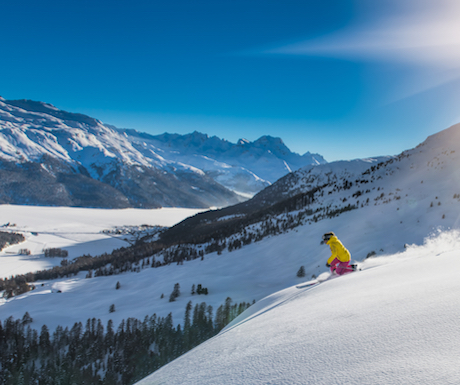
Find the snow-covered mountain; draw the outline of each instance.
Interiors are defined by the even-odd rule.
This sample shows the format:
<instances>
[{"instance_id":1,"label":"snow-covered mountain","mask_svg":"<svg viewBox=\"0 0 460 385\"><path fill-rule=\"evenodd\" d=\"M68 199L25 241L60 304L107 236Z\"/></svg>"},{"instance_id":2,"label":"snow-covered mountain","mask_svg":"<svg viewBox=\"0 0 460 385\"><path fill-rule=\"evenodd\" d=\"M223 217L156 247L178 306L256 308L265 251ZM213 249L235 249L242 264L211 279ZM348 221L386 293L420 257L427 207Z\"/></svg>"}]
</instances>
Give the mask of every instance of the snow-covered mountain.
<instances>
[{"instance_id":1,"label":"snow-covered mountain","mask_svg":"<svg viewBox=\"0 0 460 385\"><path fill-rule=\"evenodd\" d=\"M204 171L220 183L230 189L246 196L251 196L287 174L307 165L315 165L327 163L321 155L308 152L302 156L291 152L285 145L281 139L268 136L264 136L253 142L243 139L234 144L216 137L210 137L204 134L196 132L187 135L169 134L154 136L132 130L123 130L137 149L142 152L152 148L164 158L177 162L191 165Z\"/></svg>"},{"instance_id":2,"label":"snow-covered mountain","mask_svg":"<svg viewBox=\"0 0 460 385\"><path fill-rule=\"evenodd\" d=\"M10 101L0 98L0 176L3 182L0 191L0 203L101 207L159 207L163 206L192 207L223 207L248 198L291 170L308 164L325 162L320 156L307 154L302 157L289 151L279 139L264 137L253 143L242 142L238 145L197 133L183 136L165 134L157 137L130 130L121 130L84 115L66 112L46 103L23 100ZM251 169L241 165L252 164Z\"/></svg>"},{"instance_id":3,"label":"snow-covered mountain","mask_svg":"<svg viewBox=\"0 0 460 385\"><path fill-rule=\"evenodd\" d=\"M153 153L148 157L137 151L125 136L94 119L83 115L64 112L48 104L24 100L8 101L0 99L0 177L2 181L0 192L0 202L4 203L64 206L78 206L112 208L133 207L148 208L165 206L196 207L224 206L239 201L238 196L210 178L202 171L191 166L170 162Z\"/></svg>"},{"instance_id":4,"label":"snow-covered mountain","mask_svg":"<svg viewBox=\"0 0 460 385\"><path fill-rule=\"evenodd\" d=\"M204 302L215 310L229 297L236 303L257 301L219 335L153 374L143 384L189 384L208 383L231 384L304 383L338 384L456 383L454 359L458 356L458 309L457 250L460 244L460 124L430 137L420 145L397 156L335 163L304 168L280 180L248 201L227 208L200 213L172 227L161 235L160 243L167 248L154 255L161 266L154 268L140 259L137 272L85 279L86 273L36 283L36 290L4 301L0 308L0 320L12 316L19 320L27 310L34 319L31 325L37 329L47 323L52 329L58 324L70 328L73 323L93 317L105 324L111 319L115 327L128 317L140 319L152 314L165 317L170 313L175 325L184 323L184 311L190 300L193 307ZM329 247L320 244L321 234L333 230L363 268L361 272L324 282L310 290L297 290L294 285L327 272L325 263L330 254ZM190 287L200 283L210 291L206 296L192 295ZM182 294L172 303L167 298L176 283L180 284ZM203 258L195 258L190 250L204 251ZM305 278L296 277L301 265L305 271ZM108 310L112 303L118 309L111 314ZM32 243L35 235L25 233ZM118 280L122 289L114 290ZM150 354L157 354L153 344Z\"/></svg>"}]
</instances>

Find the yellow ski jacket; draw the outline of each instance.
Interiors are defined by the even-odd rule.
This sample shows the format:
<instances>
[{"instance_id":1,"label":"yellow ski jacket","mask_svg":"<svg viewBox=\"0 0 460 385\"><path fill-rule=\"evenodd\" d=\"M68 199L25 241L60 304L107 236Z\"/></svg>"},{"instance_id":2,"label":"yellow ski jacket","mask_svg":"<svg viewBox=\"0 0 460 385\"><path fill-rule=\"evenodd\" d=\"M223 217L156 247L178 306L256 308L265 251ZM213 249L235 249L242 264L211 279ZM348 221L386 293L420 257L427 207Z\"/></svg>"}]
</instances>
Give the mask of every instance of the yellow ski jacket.
<instances>
[{"instance_id":1,"label":"yellow ski jacket","mask_svg":"<svg viewBox=\"0 0 460 385\"><path fill-rule=\"evenodd\" d=\"M349 262L351 258L351 254L350 253L336 236L332 236L326 243L329 245L332 253L331 257L330 257L326 263L331 264L336 257L339 261L344 262Z\"/></svg>"}]
</instances>

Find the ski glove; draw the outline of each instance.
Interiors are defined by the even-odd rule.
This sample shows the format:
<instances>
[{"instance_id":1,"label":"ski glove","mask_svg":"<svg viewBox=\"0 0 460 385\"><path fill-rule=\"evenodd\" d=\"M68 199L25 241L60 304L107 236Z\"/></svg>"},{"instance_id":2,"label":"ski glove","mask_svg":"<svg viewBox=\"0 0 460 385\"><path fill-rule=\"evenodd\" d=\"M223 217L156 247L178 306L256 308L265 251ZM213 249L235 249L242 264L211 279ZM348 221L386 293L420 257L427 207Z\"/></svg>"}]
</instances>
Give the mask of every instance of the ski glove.
<instances>
[{"instance_id":1,"label":"ski glove","mask_svg":"<svg viewBox=\"0 0 460 385\"><path fill-rule=\"evenodd\" d=\"M330 268L328 267L332 266L328 263L326 263L326 267Z\"/></svg>"}]
</instances>

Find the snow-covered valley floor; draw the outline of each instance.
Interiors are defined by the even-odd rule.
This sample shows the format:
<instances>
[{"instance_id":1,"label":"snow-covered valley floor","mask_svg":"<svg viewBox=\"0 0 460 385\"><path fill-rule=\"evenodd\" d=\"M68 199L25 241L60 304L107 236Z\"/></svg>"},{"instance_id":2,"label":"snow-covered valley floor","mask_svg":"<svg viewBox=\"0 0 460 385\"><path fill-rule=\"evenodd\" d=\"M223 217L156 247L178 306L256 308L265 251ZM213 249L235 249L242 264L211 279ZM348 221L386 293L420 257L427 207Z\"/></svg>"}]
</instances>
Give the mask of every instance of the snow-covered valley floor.
<instances>
[{"instance_id":1,"label":"snow-covered valley floor","mask_svg":"<svg viewBox=\"0 0 460 385\"><path fill-rule=\"evenodd\" d=\"M362 271L327 281L309 288L299 289L293 286L268 296L254 305L236 319L219 334L151 375L137 384L244 385L367 384L371 385L414 384L459 384L458 358L460 354L460 282L457 275L460 270L460 235L458 231L449 231L427 239L424 245L409 247L406 251L388 256L368 259L362 263Z\"/></svg>"},{"instance_id":2,"label":"snow-covered valley floor","mask_svg":"<svg viewBox=\"0 0 460 385\"><path fill-rule=\"evenodd\" d=\"M61 207L40 207L34 206L0 205L0 226L10 224L6 227L1 227L0 231L7 231L21 233L26 237L26 242L8 247L0 252L0 278L51 268L60 265L62 258L44 258L43 249L48 248L63 248L69 252L69 260L86 254L94 256L111 251L117 248L130 246L123 235L103 233L104 230L108 230L123 226L138 226L146 224L153 226L171 226L190 216L202 210L189 209L167 208L154 210L136 209L122 209L116 210ZM18 255L21 249L30 249L31 255Z\"/></svg>"}]
</instances>

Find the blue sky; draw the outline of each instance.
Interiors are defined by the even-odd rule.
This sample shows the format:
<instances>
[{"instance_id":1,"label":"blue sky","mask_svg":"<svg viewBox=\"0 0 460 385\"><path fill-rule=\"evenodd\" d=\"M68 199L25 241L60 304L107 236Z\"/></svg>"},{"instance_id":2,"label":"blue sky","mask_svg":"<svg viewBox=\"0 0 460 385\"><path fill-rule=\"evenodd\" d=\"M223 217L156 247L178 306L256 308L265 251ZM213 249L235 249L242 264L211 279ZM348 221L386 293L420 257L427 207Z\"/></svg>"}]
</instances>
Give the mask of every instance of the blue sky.
<instances>
[{"instance_id":1,"label":"blue sky","mask_svg":"<svg viewBox=\"0 0 460 385\"><path fill-rule=\"evenodd\" d=\"M15 0L1 3L0 95L7 99L28 99L44 101L68 111L84 113L116 126L157 134L165 132L186 134L195 130L236 142L240 138L254 140L263 135L280 136L291 150L302 154L307 151L319 153L329 161L395 154L415 146L429 136L460 121L460 2L456 0L298 0L270 1L134 0L128 1L76 0Z\"/></svg>"}]
</instances>

